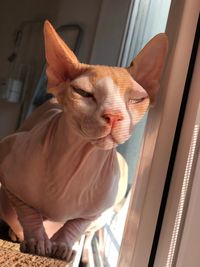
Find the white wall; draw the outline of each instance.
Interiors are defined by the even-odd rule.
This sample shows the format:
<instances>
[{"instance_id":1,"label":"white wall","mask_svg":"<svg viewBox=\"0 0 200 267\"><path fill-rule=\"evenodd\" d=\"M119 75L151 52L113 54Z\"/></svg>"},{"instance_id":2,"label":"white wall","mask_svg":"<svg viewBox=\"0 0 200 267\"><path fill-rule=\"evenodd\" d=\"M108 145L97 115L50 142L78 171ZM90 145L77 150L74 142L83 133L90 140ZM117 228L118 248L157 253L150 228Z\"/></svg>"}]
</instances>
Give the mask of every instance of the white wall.
<instances>
[{"instance_id":1,"label":"white wall","mask_svg":"<svg viewBox=\"0 0 200 267\"><path fill-rule=\"evenodd\" d=\"M51 1L45 0L41 1L29 0L17 0L19 1L6 0L1 3L0 18L0 34L1 38L0 47L0 83L8 78L10 74L10 65L7 59L9 55L13 52L15 32L18 30L22 22L27 21L42 21L48 18L53 23L56 28L64 24L72 23L76 23L80 24L84 31L83 39L80 50L79 57L80 61L87 62L89 61L98 19L100 10L101 0L86 0L82 1L78 0L63 0ZM20 104L13 104L0 100L0 138L14 131L17 123L20 110ZM34 56L37 62L34 68L39 72L42 67L43 59L37 57L38 55Z\"/></svg>"}]
</instances>

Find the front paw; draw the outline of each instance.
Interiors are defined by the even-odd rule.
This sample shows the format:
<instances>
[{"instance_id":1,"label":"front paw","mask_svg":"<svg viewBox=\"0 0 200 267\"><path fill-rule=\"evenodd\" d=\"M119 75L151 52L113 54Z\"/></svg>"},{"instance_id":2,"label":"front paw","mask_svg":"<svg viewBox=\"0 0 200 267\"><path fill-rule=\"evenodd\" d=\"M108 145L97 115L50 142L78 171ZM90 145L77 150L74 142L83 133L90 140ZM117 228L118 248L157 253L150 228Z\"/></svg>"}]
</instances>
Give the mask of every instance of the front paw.
<instances>
[{"instance_id":1,"label":"front paw","mask_svg":"<svg viewBox=\"0 0 200 267\"><path fill-rule=\"evenodd\" d=\"M52 244L46 234L45 234L41 236L34 236L26 238L25 239L20 245L20 251L24 253L28 253L37 255L42 256L50 256L52 251Z\"/></svg>"},{"instance_id":2,"label":"front paw","mask_svg":"<svg viewBox=\"0 0 200 267\"><path fill-rule=\"evenodd\" d=\"M67 261L67 262L71 262L74 258L76 253L72 248L68 246L66 242L60 241L53 241L52 244L52 248L51 257Z\"/></svg>"}]
</instances>

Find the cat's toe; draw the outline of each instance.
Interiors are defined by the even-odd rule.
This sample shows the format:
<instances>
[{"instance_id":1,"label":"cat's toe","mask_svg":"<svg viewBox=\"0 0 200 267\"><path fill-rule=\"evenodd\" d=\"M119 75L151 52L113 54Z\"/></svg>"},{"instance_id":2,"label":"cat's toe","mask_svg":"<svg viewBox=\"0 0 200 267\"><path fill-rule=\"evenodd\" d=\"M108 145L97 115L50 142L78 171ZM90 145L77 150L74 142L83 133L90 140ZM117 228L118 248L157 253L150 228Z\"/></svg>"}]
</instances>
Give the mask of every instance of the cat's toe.
<instances>
[{"instance_id":1,"label":"cat's toe","mask_svg":"<svg viewBox=\"0 0 200 267\"><path fill-rule=\"evenodd\" d=\"M16 242L22 242L23 238L23 233L22 232L17 235L11 228L9 228L8 235L11 240L11 241Z\"/></svg>"},{"instance_id":2,"label":"cat's toe","mask_svg":"<svg viewBox=\"0 0 200 267\"><path fill-rule=\"evenodd\" d=\"M30 239L24 241L20 244L20 248L21 252L33 254L41 256L50 256L51 254L51 241L47 239L44 239L38 240L34 238L30 238Z\"/></svg>"},{"instance_id":3,"label":"cat's toe","mask_svg":"<svg viewBox=\"0 0 200 267\"><path fill-rule=\"evenodd\" d=\"M67 261L68 262L72 261L75 255L75 251L70 248L71 247L68 247L66 243L62 242L53 242L52 245L52 252L51 256L54 258L55 258Z\"/></svg>"},{"instance_id":4,"label":"cat's toe","mask_svg":"<svg viewBox=\"0 0 200 267\"><path fill-rule=\"evenodd\" d=\"M22 241L20 244L20 251L24 253L28 253L35 254L35 248L36 244L35 239L31 238L32 239Z\"/></svg>"},{"instance_id":5,"label":"cat's toe","mask_svg":"<svg viewBox=\"0 0 200 267\"><path fill-rule=\"evenodd\" d=\"M42 256L50 256L51 254L51 242L48 240L41 240L39 241L38 242L36 248L36 254Z\"/></svg>"}]
</instances>

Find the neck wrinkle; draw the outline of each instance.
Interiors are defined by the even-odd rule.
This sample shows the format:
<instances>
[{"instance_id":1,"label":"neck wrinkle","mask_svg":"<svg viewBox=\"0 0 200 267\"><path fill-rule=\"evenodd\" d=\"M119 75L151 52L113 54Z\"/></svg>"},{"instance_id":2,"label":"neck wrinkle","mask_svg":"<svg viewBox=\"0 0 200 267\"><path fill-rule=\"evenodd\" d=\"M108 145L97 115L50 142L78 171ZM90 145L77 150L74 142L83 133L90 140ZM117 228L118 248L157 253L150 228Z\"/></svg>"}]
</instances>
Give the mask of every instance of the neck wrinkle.
<instances>
[{"instance_id":1,"label":"neck wrinkle","mask_svg":"<svg viewBox=\"0 0 200 267\"><path fill-rule=\"evenodd\" d=\"M63 110L60 113L55 115L55 116L50 123L45 136L44 149L46 155L47 153L48 157L53 159L54 157L62 159L64 157L68 157L66 156L75 153L73 154L78 154L83 156L83 152L87 154L90 150L91 151L97 150L97 148L89 142L76 133L72 126L70 126L70 122L67 120L66 115Z\"/></svg>"},{"instance_id":2,"label":"neck wrinkle","mask_svg":"<svg viewBox=\"0 0 200 267\"><path fill-rule=\"evenodd\" d=\"M65 169L68 164L69 167L67 172L75 174L79 170L84 167L84 164L88 163L88 158L95 162L99 162L99 164L106 161L110 155L114 153L114 149L108 150L102 150L97 147L86 140L76 133L74 129L70 125L70 121L67 121L66 114L62 111L53 118L50 124L46 133L45 140L46 138L45 150L47 165L50 169L52 173L56 172L58 170Z\"/></svg>"},{"instance_id":3,"label":"neck wrinkle","mask_svg":"<svg viewBox=\"0 0 200 267\"><path fill-rule=\"evenodd\" d=\"M66 123L66 114L63 112L59 112L52 120L46 132L46 138L47 138L45 154L46 174L47 183L49 192L53 193L55 190L59 190L59 197L63 198L62 197L66 190L63 190L63 188L69 188L71 183L73 186L76 182L80 185L86 183L83 181L87 181L88 185L96 184L99 178L103 179L99 173L106 170L110 171L110 167L108 167L109 161L112 163L115 150L102 150L93 145L77 134L73 128L74 127L70 127L70 121ZM58 176L60 183L63 185L58 188L57 186Z\"/></svg>"},{"instance_id":4,"label":"neck wrinkle","mask_svg":"<svg viewBox=\"0 0 200 267\"><path fill-rule=\"evenodd\" d=\"M82 135L77 134L71 122L67 118L65 111L62 111L58 120L57 128L54 137L54 139L56 143L62 142L63 147L64 149L65 145L70 146L83 147L88 146L95 147L92 145L82 137L80 136Z\"/></svg>"}]
</instances>

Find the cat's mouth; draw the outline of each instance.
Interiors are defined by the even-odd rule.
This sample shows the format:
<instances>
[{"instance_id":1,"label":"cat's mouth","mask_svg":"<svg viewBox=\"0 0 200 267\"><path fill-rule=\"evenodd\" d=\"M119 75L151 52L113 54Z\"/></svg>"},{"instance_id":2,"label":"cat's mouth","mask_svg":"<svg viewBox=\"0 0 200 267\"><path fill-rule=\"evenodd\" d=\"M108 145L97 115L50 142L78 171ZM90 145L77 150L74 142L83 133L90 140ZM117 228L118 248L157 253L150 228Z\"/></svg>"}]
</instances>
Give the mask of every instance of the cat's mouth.
<instances>
[{"instance_id":1,"label":"cat's mouth","mask_svg":"<svg viewBox=\"0 0 200 267\"><path fill-rule=\"evenodd\" d=\"M104 134L103 132L100 134L102 135L95 138L93 138L86 133L82 127L80 127L80 131L82 136L86 138L91 144L96 146L102 149L106 150L114 148L123 143L128 139L127 136L125 136L121 135L120 137L119 135L119 130L116 135L116 132L112 132L112 129L107 128L105 133L105 128L104 130ZM93 135L94 137L94 132Z\"/></svg>"},{"instance_id":2,"label":"cat's mouth","mask_svg":"<svg viewBox=\"0 0 200 267\"><path fill-rule=\"evenodd\" d=\"M102 149L106 150L111 149L118 146L119 144L115 138L113 137L111 133L109 133L109 134L103 137L92 140L91 141L92 144Z\"/></svg>"}]
</instances>

